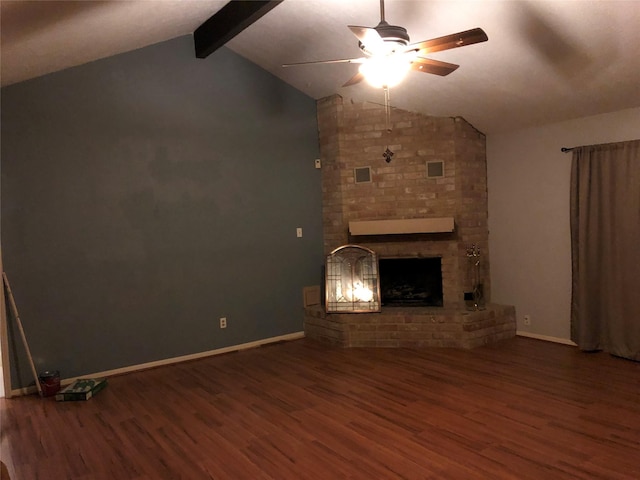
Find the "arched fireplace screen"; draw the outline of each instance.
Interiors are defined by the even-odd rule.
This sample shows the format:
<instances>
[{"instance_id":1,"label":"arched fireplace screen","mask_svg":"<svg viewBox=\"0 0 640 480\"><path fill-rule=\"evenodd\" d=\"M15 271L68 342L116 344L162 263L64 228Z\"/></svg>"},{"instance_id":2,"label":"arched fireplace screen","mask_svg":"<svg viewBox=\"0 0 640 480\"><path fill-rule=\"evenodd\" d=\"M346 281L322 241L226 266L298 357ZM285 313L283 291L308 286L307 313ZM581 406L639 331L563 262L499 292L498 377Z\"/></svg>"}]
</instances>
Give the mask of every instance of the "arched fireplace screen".
<instances>
[{"instance_id":1,"label":"arched fireplace screen","mask_svg":"<svg viewBox=\"0 0 640 480\"><path fill-rule=\"evenodd\" d=\"M376 312L380 311L380 292L377 255L370 249L355 245L345 245L334 250L327 256L326 265L326 309L327 313L336 312L347 313Z\"/></svg>"}]
</instances>

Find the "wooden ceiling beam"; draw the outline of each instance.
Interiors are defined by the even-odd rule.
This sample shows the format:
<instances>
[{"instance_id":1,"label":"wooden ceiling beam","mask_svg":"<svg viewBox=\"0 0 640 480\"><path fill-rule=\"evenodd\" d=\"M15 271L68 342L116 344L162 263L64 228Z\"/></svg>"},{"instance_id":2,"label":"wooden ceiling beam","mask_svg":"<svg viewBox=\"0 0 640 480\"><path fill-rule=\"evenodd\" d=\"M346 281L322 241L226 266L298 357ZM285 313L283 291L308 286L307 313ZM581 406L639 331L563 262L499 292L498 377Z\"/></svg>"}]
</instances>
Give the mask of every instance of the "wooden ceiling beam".
<instances>
[{"instance_id":1,"label":"wooden ceiling beam","mask_svg":"<svg viewBox=\"0 0 640 480\"><path fill-rule=\"evenodd\" d=\"M228 3L196 29L194 33L195 52L197 58L205 58L259 19L282 2L284 0L268 0L264 1L254 0L233 0Z\"/></svg>"}]
</instances>

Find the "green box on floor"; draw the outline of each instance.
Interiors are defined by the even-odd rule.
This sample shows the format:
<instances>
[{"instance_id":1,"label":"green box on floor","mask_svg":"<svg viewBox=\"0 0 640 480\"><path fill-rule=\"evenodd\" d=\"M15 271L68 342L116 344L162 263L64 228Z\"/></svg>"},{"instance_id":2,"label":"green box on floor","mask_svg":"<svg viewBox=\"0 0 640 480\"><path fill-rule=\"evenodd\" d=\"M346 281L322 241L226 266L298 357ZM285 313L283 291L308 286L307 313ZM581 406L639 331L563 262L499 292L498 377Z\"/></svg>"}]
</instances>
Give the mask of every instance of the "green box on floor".
<instances>
[{"instance_id":1,"label":"green box on floor","mask_svg":"<svg viewBox=\"0 0 640 480\"><path fill-rule=\"evenodd\" d=\"M106 378L89 378L85 379L78 379L68 386L61 390L56 395L56 401L68 401L87 400L89 399L107 386L107 382Z\"/></svg>"}]
</instances>

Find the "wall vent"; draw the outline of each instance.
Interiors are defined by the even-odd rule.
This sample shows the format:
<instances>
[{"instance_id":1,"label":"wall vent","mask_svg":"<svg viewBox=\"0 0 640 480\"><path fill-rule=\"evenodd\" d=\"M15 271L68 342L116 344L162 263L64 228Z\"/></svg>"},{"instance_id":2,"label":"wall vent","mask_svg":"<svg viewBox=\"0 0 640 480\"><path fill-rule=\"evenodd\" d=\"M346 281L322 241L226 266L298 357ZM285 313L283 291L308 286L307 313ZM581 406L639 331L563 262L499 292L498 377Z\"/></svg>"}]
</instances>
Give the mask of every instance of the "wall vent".
<instances>
[{"instance_id":1,"label":"wall vent","mask_svg":"<svg viewBox=\"0 0 640 480\"><path fill-rule=\"evenodd\" d=\"M427 178L440 178L444 177L444 161L426 161L427 173Z\"/></svg>"},{"instance_id":2,"label":"wall vent","mask_svg":"<svg viewBox=\"0 0 640 480\"><path fill-rule=\"evenodd\" d=\"M354 176L356 184L363 183L371 183L371 167L360 167L354 169Z\"/></svg>"}]
</instances>

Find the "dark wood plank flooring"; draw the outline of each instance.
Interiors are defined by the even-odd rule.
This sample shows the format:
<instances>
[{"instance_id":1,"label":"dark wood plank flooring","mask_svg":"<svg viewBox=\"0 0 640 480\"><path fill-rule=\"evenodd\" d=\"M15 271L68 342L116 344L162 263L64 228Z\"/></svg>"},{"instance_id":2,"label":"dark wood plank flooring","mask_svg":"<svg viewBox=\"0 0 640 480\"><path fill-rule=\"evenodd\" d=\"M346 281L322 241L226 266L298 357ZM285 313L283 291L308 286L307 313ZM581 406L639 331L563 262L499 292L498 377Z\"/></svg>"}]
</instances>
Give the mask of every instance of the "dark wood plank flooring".
<instances>
[{"instance_id":1,"label":"dark wood plank flooring","mask_svg":"<svg viewBox=\"0 0 640 480\"><path fill-rule=\"evenodd\" d=\"M12 480L198 479L519 479L640 479L640 364L601 353L580 353L576 348L517 337L497 345L470 350L337 349L303 339L110 378L108 387L88 402L62 402L30 396L0 401L0 459L7 464Z\"/></svg>"}]
</instances>

